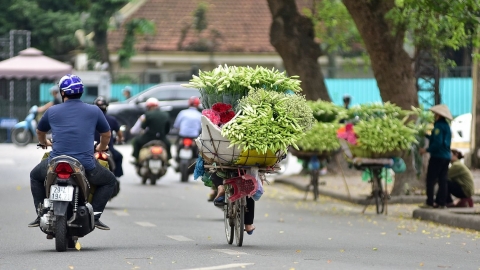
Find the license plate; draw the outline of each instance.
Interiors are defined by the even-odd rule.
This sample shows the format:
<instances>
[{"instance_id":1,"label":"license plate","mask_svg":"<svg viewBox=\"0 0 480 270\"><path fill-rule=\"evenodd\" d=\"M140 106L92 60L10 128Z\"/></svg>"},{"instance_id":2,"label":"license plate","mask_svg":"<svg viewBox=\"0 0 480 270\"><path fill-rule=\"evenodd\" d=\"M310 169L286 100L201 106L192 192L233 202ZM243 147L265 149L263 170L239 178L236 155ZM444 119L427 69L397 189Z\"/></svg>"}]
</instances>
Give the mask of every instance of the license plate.
<instances>
[{"instance_id":1,"label":"license plate","mask_svg":"<svg viewBox=\"0 0 480 270\"><path fill-rule=\"evenodd\" d=\"M74 186L64 186L52 185L50 189L50 200L55 201L71 201L73 197Z\"/></svg>"},{"instance_id":2,"label":"license plate","mask_svg":"<svg viewBox=\"0 0 480 270\"><path fill-rule=\"evenodd\" d=\"M149 160L149 168L152 169L158 169L162 168L162 161L160 160Z\"/></svg>"},{"instance_id":3,"label":"license plate","mask_svg":"<svg viewBox=\"0 0 480 270\"><path fill-rule=\"evenodd\" d=\"M191 159L193 155L193 151L190 149L180 149L179 154L179 158L182 159Z\"/></svg>"}]
</instances>

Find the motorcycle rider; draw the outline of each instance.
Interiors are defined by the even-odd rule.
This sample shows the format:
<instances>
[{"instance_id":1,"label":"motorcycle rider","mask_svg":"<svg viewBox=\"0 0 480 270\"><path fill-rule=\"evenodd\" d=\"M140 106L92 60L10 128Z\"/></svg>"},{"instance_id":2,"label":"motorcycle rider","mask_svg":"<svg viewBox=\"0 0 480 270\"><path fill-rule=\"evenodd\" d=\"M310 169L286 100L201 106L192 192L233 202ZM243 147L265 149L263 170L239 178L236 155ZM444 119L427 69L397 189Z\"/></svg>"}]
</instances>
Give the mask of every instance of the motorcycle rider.
<instances>
[{"instance_id":1,"label":"motorcycle rider","mask_svg":"<svg viewBox=\"0 0 480 270\"><path fill-rule=\"evenodd\" d=\"M168 160L172 159L171 158L171 153L170 149L171 145L169 141L166 136L170 130L170 126L169 113L159 110L159 101L155 98L148 98L146 104L147 112L139 117L139 118L134 126L131 130L131 134L138 134L138 131L140 128L145 130L145 132L134 139L132 143L133 147L133 151L132 155L135 159L135 165L138 166L140 165L138 161L140 150L142 146L150 141L155 140L160 140L165 143L167 149Z\"/></svg>"},{"instance_id":2,"label":"motorcycle rider","mask_svg":"<svg viewBox=\"0 0 480 270\"><path fill-rule=\"evenodd\" d=\"M91 204L95 213L95 227L104 230L111 229L99 220L104 209L114 190L116 178L109 170L99 164L94 157L93 145L95 129L100 132L100 143L96 146L96 151L107 151L111 135L110 127L102 111L96 106L83 103L80 99L85 88L79 76L69 74L62 77L58 84L63 103L52 107L46 111L38 124L37 131L39 143L44 149L52 145L52 141L47 141L46 134L51 129L53 136L53 146L49 158L41 161L30 173L31 190L35 208L42 202L46 194L44 184L47 173L48 162L53 158L62 155L68 155L79 160L85 169L87 179L97 187ZM37 217L28 227L38 227L41 219Z\"/></svg>"},{"instance_id":3,"label":"motorcycle rider","mask_svg":"<svg viewBox=\"0 0 480 270\"><path fill-rule=\"evenodd\" d=\"M120 126L116 118L110 115L106 114L109 104L107 100L102 96L100 96L95 99L94 104L100 108L104 114L112 132L115 131L117 135L116 141L119 143L123 143L123 134L121 130L120 131ZM114 142L115 138L112 136L108 145L110 151L112 155L113 159L115 163L115 169L113 172L116 177L121 177L123 174L122 162L123 160L123 155L114 148ZM100 135L97 130L95 133L95 141L100 141Z\"/></svg>"},{"instance_id":4,"label":"motorcycle rider","mask_svg":"<svg viewBox=\"0 0 480 270\"><path fill-rule=\"evenodd\" d=\"M178 130L179 137L178 135L177 146L182 138L192 138L194 139L198 137L201 131L201 114L198 109L200 104L200 100L197 96L193 96L188 100L189 108L181 111L179 113L175 120L173 127ZM178 156L179 149L177 149L177 158Z\"/></svg>"}]
</instances>

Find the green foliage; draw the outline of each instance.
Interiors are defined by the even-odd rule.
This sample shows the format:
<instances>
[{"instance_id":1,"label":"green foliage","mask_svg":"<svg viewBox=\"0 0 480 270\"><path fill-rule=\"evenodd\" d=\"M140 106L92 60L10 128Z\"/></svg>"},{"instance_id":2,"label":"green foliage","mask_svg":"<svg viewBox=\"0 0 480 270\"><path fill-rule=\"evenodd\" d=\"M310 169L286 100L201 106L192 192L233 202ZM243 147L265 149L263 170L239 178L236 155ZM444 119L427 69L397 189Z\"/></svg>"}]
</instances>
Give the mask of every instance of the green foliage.
<instances>
[{"instance_id":1,"label":"green foliage","mask_svg":"<svg viewBox=\"0 0 480 270\"><path fill-rule=\"evenodd\" d=\"M446 48L450 48L456 50L470 45L472 41L478 41L478 37L475 33L475 29L479 24L477 17L480 11L480 2L476 0L446 1L427 0L395 0L396 6L387 14L387 18L393 22L395 32L405 30L409 33L408 38L413 45L422 49L428 49L440 64L447 62L441 56L441 51Z\"/></svg>"},{"instance_id":2,"label":"green foliage","mask_svg":"<svg viewBox=\"0 0 480 270\"><path fill-rule=\"evenodd\" d=\"M289 90L296 92L301 92L299 77L295 76L288 77L285 72L280 72L273 68L271 70L263 67L257 67L255 68L247 67L226 66L220 66L211 71L199 71L199 76L193 76L189 83L183 86L204 90L203 91L208 94L226 94L237 93L246 94L251 90L259 88L280 92L285 92Z\"/></svg>"},{"instance_id":3,"label":"green foliage","mask_svg":"<svg viewBox=\"0 0 480 270\"><path fill-rule=\"evenodd\" d=\"M332 151L340 148L340 144L337 135L337 129L341 126L337 123L328 123L316 122L309 131L307 131L303 137L297 142L299 148L304 151L316 151L320 152L325 151Z\"/></svg>"},{"instance_id":4,"label":"green foliage","mask_svg":"<svg viewBox=\"0 0 480 270\"><path fill-rule=\"evenodd\" d=\"M323 0L321 1L316 1L315 6L313 11L307 8L303 10L305 15L311 19L315 26L316 35L321 41L322 47L328 54L333 53L339 53L345 56L362 56L363 48L362 40L354 22L344 4L339 0Z\"/></svg>"},{"instance_id":5,"label":"green foliage","mask_svg":"<svg viewBox=\"0 0 480 270\"><path fill-rule=\"evenodd\" d=\"M136 37L139 35L153 35L155 32L155 26L154 22L148 20L143 18L134 19L129 22L125 24L126 33L123 41L121 49L118 52L119 60L121 67L128 67L130 58L135 55L136 51L134 46L136 41Z\"/></svg>"},{"instance_id":6,"label":"green foliage","mask_svg":"<svg viewBox=\"0 0 480 270\"><path fill-rule=\"evenodd\" d=\"M194 20L193 25L198 34L199 33L208 28L208 22L206 18L207 8L207 4L203 2L200 2L197 7L193 14Z\"/></svg>"},{"instance_id":7,"label":"green foliage","mask_svg":"<svg viewBox=\"0 0 480 270\"><path fill-rule=\"evenodd\" d=\"M305 131L309 129L307 122L313 122L312 111L302 117L297 110L302 107L302 112L307 112L309 108L304 97L296 95L290 95L262 89L258 89L255 91L250 91L248 96L245 97L240 101L241 111L236 117L222 127L222 135L226 137L230 140L232 146L234 145L245 150L255 150L263 154L270 150L273 152L280 150L286 152L290 145L298 149L295 142L299 140ZM302 118L310 118L310 120L300 119Z\"/></svg>"},{"instance_id":8,"label":"green foliage","mask_svg":"<svg viewBox=\"0 0 480 270\"><path fill-rule=\"evenodd\" d=\"M410 115L410 112L405 110L394 104L389 102L383 103L369 103L353 106L347 110L347 121L351 122L356 123L363 120L370 120L376 118L382 118L386 117L393 118L402 119Z\"/></svg>"},{"instance_id":9,"label":"green foliage","mask_svg":"<svg viewBox=\"0 0 480 270\"><path fill-rule=\"evenodd\" d=\"M379 118L372 118L366 121L359 121L353 128L355 133L358 137L357 143L359 148L376 153L383 153L401 150L410 150L413 145L418 143L415 136L417 131L406 124L406 119L402 120L386 116Z\"/></svg>"},{"instance_id":10,"label":"green foliage","mask_svg":"<svg viewBox=\"0 0 480 270\"><path fill-rule=\"evenodd\" d=\"M332 122L337 121L346 117L346 109L331 102L319 100L315 101L306 101L313 112L313 115L316 120L320 122Z\"/></svg>"},{"instance_id":11,"label":"green foliage","mask_svg":"<svg viewBox=\"0 0 480 270\"><path fill-rule=\"evenodd\" d=\"M75 9L72 5L65 5L65 1L55 0L42 1L18 0L7 0L2 3L3 8L0 9L0 35L5 35L11 30L27 30L31 31L31 46L40 49L47 55L64 55L75 48L78 44L77 40L74 35L75 31L82 28L79 11Z\"/></svg>"}]
</instances>

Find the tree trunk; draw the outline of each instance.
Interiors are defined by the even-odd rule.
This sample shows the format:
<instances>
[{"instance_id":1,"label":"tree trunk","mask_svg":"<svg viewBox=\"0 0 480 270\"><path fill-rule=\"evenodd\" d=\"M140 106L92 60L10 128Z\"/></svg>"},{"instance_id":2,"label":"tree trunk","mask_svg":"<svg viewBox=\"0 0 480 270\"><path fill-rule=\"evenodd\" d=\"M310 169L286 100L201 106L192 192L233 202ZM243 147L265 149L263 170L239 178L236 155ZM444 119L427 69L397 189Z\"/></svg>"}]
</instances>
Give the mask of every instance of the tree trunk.
<instances>
[{"instance_id":1,"label":"tree trunk","mask_svg":"<svg viewBox=\"0 0 480 270\"><path fill-rule=\"evenodd\" d=\"M394 35L391 23L384 17L394 6L394 0L342 0L351 15L364 42L367 51L370 57L373 71L383 101L389 101L396 104L404 109L410 109L412 105L418 107L418 101L412 60L403 48L404 42L405 31L398 30ZM391 195L398 195L403 194L406 182L410 186L417 186L418 184L412 165L411 158L406 156L407 172L397 175Z\"/></svg>"},{"instance_id":2,"label":"tree trunk","mask_svg":"<svg viewBox=\"0 0 480 270\"><path fill-rule=\"evenodd\" d=\"M295 0L267 0L272 16L272 24L270 30L270 42L282 58L286 70L289 75L299 75L302 82L301 86L307 99L312 100L323 99L321 100L331 101L330 97L327 91L322 72L318 60L322 53L319 45L314 40L315 35L313 25L310 19L301 15L298 11Z\"/></svg>"},{"instance_id":3,"label":"tree trunk","mask_svg":"<svg viewBox=\"0 0 480 270\"><path fill-rule=\"evenodd\" d=\"M472 126L471 139L470 141L472 145L471 158L472 162L471 163L471 168L480 168L480 155L479 157L480 149L480 116L479 118L480 110L480 62L477 58L473 60L472 79L473 87L472 91L474 92L473 99L474 105L472 109ZM480 47L473 50L476 54L480 53Z\"/></svg>"},{"instance_id":4,"label":"tree trunk","mask_svg":"<svg viewBox=\"0 0 480 270\"><path fill-rule=\"evenodd\" d=\"M102 63L107 63L108 65L108 70L113 81L113 68L110 61L108 46L107 33L107 31L101 30L95 30L93 39L95 47Z\"/></svg>"}]
</instances>

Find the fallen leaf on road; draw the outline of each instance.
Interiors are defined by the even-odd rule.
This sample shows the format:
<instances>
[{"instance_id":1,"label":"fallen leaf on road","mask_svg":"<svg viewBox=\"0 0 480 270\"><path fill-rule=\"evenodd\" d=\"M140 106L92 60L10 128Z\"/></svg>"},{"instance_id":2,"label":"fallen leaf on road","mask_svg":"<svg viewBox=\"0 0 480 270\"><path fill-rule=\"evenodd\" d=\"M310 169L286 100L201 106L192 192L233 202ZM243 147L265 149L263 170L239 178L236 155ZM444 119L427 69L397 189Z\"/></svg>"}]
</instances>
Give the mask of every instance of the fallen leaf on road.
<instances>
[{"instance_id":1,"label":"fallen leaf on road","mask_svg":"<svg viewBox=\"0 0 480 270\"><path fill-rule=\"evenodd\" d=\"M77 241L75 245L75 247L78 251L79 250L81 249L81 245L80 242Z\"/></svg>"},{"instance_id":2,"label":"fallen leaf on road","mask_svg":"<svg viewBox=\"0 0 480 270\"><path fill-rule=\"evenodd\" d=\"M379 250L377 248L373 248L374 252L375 251Z\"/></svg>"},{"instance_id":3,"label":"fallen leaf on road","mask_svg":"<svg viewBox=\"0 0 480 270\"><path fill-rule=\"evenodd\" d=\"M398 233L399 236L401 236L401 233Z\"/></svg>"},{"instance_id":4,"label":"fallen leaf on road","mask_svg":"<svg viewBox=\"0 0 480 270\"><path fill-rule=\"evenodd\" d=\"M291 268L288 270L295 270L295 268Z\"/></svg>"},{"instance_id":5,"label":"fallen leaf on road","mask_svg":"<svg viewBox=\"0 0 480 270\"><path fill-rule=\"evenodd\" d=\"M177 261L172 261L172 264L175 264L176 262Z\"/></svg>"},{"instance_id":6,"label":"fallen leaf on road","mask_svg":"<svg viewBox=\"0 0 480 270\"><path fill-rule=\"evenodd\" d=\"M278 232L281 234L282 234L285 232L283 231Z\"/></svg>"},{"instance_id":7,"label":"fallen leaf on road","mask_svg":"<svg viewBox=\"0 0 480 270\"><path fill-rule=\"evenodd\" d=\"M21 190L21 186L17 186L16 188L18 191Z\"/></svg>"},{"instance_id":8,"label":"fallen leaf on road","mask_svg":"<svg viewBox=\"0 0 480 270\"><path fill-rule=\"evenodd\" d=\"M125 212L128 212L128 210L126 209L122 210Z\"/></svg>"},{"instance_id":9,"label":"fallen leaf on road","mask_svg":"<svg viewBox=\"0 0 480 270\"><path fill-rule=\"evenodd\" d=\"M328 240L332 240L332 238L328 238Z\"/></svg>"},{"instance_id":10,"label":"fallen leaf on road","mask_svg":"<svg viewBox=\"0 0 480 270\"><path fill-rule=\"evenodd\" d=\"M424 263L422 262L418 264L421 266L424 266Z\"/></svg>"},{"instance_id":11,"label":"fallen leaf on road","mask_svg":"<svg viewBox=\"0 0 480 270\"><path fill-rule=\"evenodd\" d=\"M302 251L300 250L296 250L296 253L300 253Z\"/></svg>"},{"instance_id":12,"label":"fallen leaf on road","mask_svg":"<svg viewBox=\"0 0 480 270\"><path fill-rule=\"evenodd\" d=\"M265 213L265 217L268 217L270 215L267 213Z\"/></svg>"},{"instance_id":13,"label":"fallen leaf on road","mask_svg":"<svg viewBox=\"0 0 480 270\"><path fill-rule=\"evenodd\" d=\"M381 235L386 235L386 232L382 232Z\"/></svg>"},{"instance_id":14,"label":"fallen leaf on road","mask_svg":"<svg viewBox=\"0 0 480 270\"><path fill-rule=\"evenodd\" d=\"M345 250L344 249L340 249L340 252L344 252Z\"/></svg>"},{"instance_id":15,"label":"fallen leaf on road","mask_svg":"<svg viewBox=\"0 0 480 270\"><path fill-rule=\"evenodd\" d=\"M327 260L327 263L331 263L331 260Z\"/></svg>"},{"instance_id":16,"label":"fallen leaf on road","mask_svg":"<svg viewBox=\"0 0 480 270\"><path fill-rule=\"evenodd\" d=\"M68 268L73 270L74 268L74 266L68 266L70 267Z\"/></svg>"}]
</instances>

